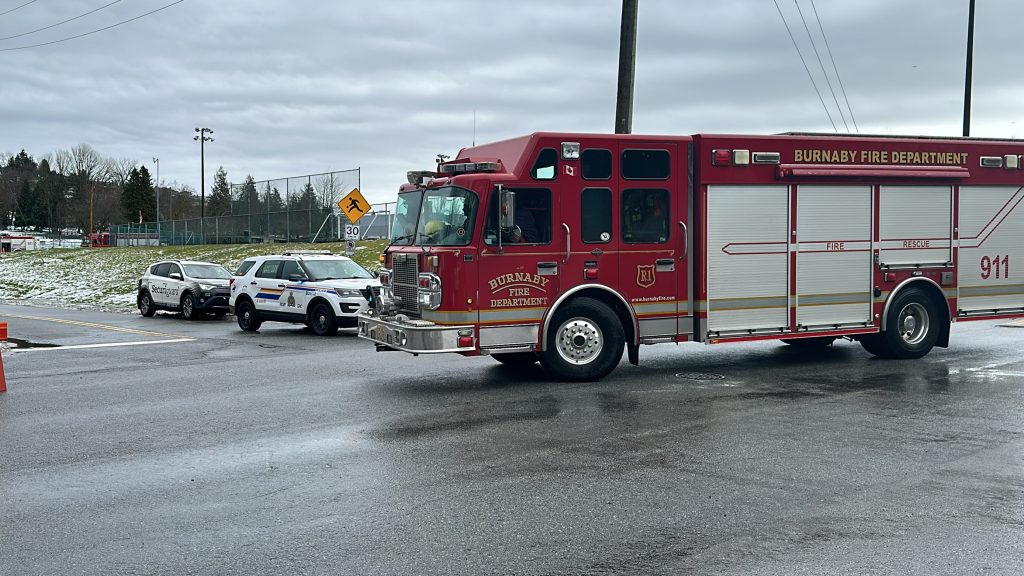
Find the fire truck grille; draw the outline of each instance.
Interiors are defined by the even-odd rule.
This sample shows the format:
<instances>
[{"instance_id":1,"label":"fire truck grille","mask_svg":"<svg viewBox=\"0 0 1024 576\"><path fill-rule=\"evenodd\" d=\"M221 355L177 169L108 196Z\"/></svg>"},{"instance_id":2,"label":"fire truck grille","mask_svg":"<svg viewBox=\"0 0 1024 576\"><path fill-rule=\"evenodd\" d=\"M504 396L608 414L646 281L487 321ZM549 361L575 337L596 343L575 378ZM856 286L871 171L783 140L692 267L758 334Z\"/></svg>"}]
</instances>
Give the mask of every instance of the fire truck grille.
<instances>
[{"instance_id":1,"label":"fire truck grille","mask_svg":"<svg viewBox=\"0 0 1024 576\"><path fill-rule=\"evenodd\" d=\"M396 254L393 258L392 285L394 294L401 298L400 311L413 314L419 314L419 308L417 299L418 283L418 259L416 255L406 254Z\"/></svg>"}]
</instances>

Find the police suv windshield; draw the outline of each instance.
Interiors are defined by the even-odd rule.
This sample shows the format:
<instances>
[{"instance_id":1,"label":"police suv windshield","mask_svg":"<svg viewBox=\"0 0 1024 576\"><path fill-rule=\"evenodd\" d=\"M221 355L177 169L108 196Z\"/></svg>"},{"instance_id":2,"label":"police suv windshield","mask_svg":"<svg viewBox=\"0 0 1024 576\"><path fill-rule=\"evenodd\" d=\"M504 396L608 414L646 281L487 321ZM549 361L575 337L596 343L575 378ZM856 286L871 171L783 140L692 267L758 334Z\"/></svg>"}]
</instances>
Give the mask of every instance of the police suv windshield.
<instances>
[{"instance_id":1,"label":"police suv windshield","mask_svg":"<svg viewBox=\"0 0 1024 576\"><path fill-rule=\"evenodd\" d=\"M183 264L186 277L201 279L227 279L232 276L225 268L219 265L209 264Z\"/></svg>"},{"instance_id":2,"label":"police suv windshield","mask_svg":"<svg viewBox=\"0 0 1024 576\"><path fill-rule=\"evenodd\" d=\"M357 263L350 260L331 259L315 260L310 259L303 262L304 265L312 281L316 281L338 279L364 279L373 277L370 273Z\"/></svg>"}]
</instances>

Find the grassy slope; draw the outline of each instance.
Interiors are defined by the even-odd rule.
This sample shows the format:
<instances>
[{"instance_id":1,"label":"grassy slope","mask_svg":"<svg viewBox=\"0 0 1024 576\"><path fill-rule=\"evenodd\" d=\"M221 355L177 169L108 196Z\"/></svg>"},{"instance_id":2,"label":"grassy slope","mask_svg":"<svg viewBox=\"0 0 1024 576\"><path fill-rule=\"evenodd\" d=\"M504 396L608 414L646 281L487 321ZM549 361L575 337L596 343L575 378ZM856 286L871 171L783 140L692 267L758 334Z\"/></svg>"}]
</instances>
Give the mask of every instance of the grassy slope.
<instances>
[{"instance_id":1,"label":"grassy slope","mask_svg":"<svg viewBox=\"0 0 1024 576\"><path fill-rule=\"evenodd\" d=\"M265 244L111 248L99 249L51 249L0 255L0 300L14 301L35 300L71 306L92 307L127 311L135 308L136 283L146 266L156 261L170 259L210 261L222 264L232 272L244 257L256 255L278 254L288 249L327 249L339 254L345 252L343 243L327 244ZM383 240L361 242L353 258L372 271L379 267L378 256L386 244Z\"/></svg>"}]
</instances>

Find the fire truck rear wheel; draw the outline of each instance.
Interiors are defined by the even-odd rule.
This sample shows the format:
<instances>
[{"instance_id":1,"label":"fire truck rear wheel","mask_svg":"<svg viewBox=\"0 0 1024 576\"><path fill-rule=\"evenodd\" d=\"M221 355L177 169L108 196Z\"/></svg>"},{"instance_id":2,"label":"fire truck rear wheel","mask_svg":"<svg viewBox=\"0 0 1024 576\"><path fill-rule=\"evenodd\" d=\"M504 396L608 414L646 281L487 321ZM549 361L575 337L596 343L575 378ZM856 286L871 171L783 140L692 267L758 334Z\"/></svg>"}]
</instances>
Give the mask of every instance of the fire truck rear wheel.
<instances>
[{"instance_id":1,"label":"fire truck rear wheel","mask_svg":"<svg viewBox=\"0 0 1024 576\"><path fill-rule=\"evenodd\" d=\"M938 311L934 302L925 292L916 288L908 288L896 295L890 305L885 330L877 335L877 344L883 352L881 356L898 359L914 359L923 357L934 347L940 331Z\"/></svg>"},{"instance_id":2,"label":"fire truck rear wheel","mask_svg":"<svg viewBox=\"0 0 1024 576\"><path fill-rule=\"evenodd\" d=\"M517 353L503 353L491 355L495 360L509 367L528 367L538 362L538 354L534 352L519 352Z\"/></svg>"},{"instance_id":3,"label":"fire truck rear wheel","mask_svg":"<svg viewBox=\"0 0 1024 576\"><path fill-rule=\"evenodd\" d=\"M578 298L565 304L556 312L547 335L547 349L540 354L540 361L547 370L560 379L568 381L596 381L610 373L617 365L621 359L624 347L624 331L620 321L612 309L602 302L588 298Z\"/></svg>"}]
</instances>

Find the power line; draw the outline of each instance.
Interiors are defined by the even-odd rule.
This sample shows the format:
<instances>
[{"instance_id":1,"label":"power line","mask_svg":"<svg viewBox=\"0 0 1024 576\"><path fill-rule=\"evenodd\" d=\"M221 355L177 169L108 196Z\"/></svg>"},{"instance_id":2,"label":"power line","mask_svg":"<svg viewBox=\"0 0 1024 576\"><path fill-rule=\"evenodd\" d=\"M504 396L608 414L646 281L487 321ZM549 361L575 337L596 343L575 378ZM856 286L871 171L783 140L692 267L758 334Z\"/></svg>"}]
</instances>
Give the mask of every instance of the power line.
<instances>
[{"instance_id":1,"label":"power line","mask_svg":"<svg viewBox=\"0 0 1024 576\"><path fill-rule=\"evenodd\" d=\"M828 109L813 77L800 50L798 45L778 4L777 0L773 0L774 3L794 46L803 65L825 111L833 127L834 131L838 133L836 125Z\"/></svg>"},{"instance_id":2,"label":"power line","mask_svg":"<svg viewBox=\"0 0 1024 576\"><path fill-rule=\"evenodd\" d=\"M837 67L828 42L827 37L822 25L815 6L814 0L810 0L818 25L825 43L828 54L830 59L843 95L845 102L855 128L855 132L859 133L859 128L855 120L854 113L850 104Z\"/></svg>"},{"instance_id":3,"label":"power line","mask_svg":"<svg viewBox=\"0 0 1024 576\"><path fill-rule=\"evenodd\" d=\"M845 129L847 133L850 131L846 122L845 116L836 96L827 72L821 59L815 43L801 9L797 0L792 0L797 9L813 50L818 61L834 101L840 114Z\"/></svg>"},{"instance_id":4,"label":"power line","mask_svg":"<svg viewBox=\"0 0 1024 576\"><path fill-rule=\"evenodd\" d=\"M37 1L38 0L29 0L29 1L14 8L8 10L4 12L0 13L0 16L2 16L9 13L17 10L23 7L33 3Z\"/></svg>"},{"instance_id":5,"label":"power line","mask_svg":"<svg viewBox=\"0 0 1024 576\"><path fill-rule=\"evenodd\" d=\"M31 45L7 48L0 48L0 52L12 51L40 47L59 43L88 36L100 32L134 21L184 2L186 0L176 0L176 1L140 15L111 25L88 32L48 42Z\"/></svg>"},{"instance_id":6,"label":"power line","mask_svg":"<svg viewBox=\"0 0 1024 576\"><path fill-rule=\"evenodd\" d=\"M121 1L122 0L114 0L114 1L95 9L79 15L51 25L27 32L2 38L0 38L0 41L3 41L28 35L55 27L81 18L106 8Z\"/></svg>"}]
</instances>

